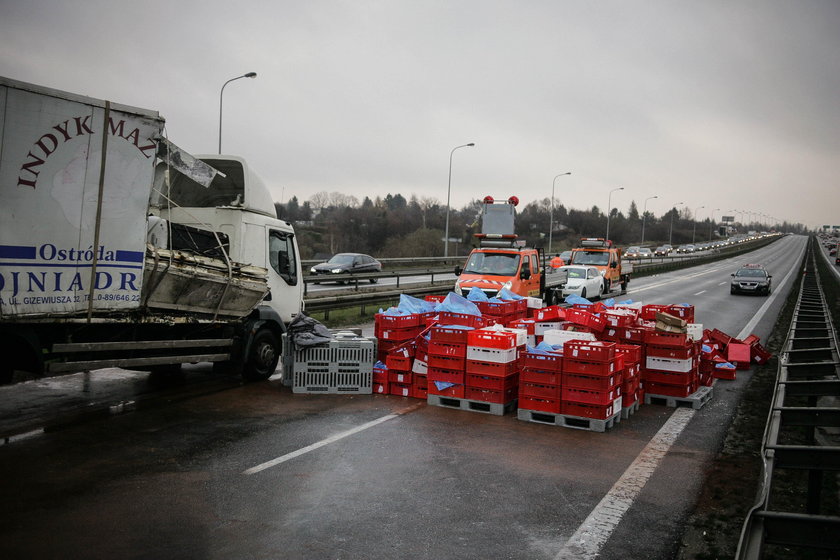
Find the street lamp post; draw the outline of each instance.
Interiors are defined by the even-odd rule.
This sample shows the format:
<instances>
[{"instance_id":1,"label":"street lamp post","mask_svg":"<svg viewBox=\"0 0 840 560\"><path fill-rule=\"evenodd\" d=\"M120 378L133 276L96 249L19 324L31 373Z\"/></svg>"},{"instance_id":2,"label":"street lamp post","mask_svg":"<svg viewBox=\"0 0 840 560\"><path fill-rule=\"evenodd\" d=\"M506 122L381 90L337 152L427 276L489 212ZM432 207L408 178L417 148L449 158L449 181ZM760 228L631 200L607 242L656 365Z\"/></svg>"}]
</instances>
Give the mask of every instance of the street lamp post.
<instances>
[{"instance_id":1,"label":"street lamp post","mask_svg":"<svg viewBox=\"0 0 840 560\"><path fill-rule=\"evenodd\" d=\"M693 229L692 244L696 243L695 242L696 230L697 220L697 216L700 208L701 209L706 207L704 206L699 206L695 211L693 218L694 225Z\"/></svg>"},{"instance_id":2,"label":"street lamp post","mask_svg":"<svg viewBox=\"0 0 840 560\"><path fill-rule=\"evenodd\" d=\"M257 76L256 72L250 72L243 75L230 79L224 83L221 89L220 94L219 122L219 140L218 153L221 154L222 152L222 106L223 94L225 86L229 83L236 80L243 78L254 78Z\"/></svg>"},{"instance_id":3,"label":"street lamp post","mask_svg":"<svg viewBox=\"0 0 840 560\"><path fill-rule=\"evenodd\" d=\"M449 176L447 194L447 201L445 225L445 244L444 257L448 257L449 229L450 196L451 190L451 182L452 162L454 151L460 148L467 147L474 147L474 142L454 147L450 153L449 170Z\"/></svg>"},{"instance_id":4,"label":"street lamp post","mask_svg":"<svg viewBox=\"0 0 840 560\"><path fill-rule=\"evenodd\" d=\"M620 190L624 190L624 187L619 187L614 189L610 190L608 198L607 219L607 225L605 241L609 242L609 230L610 226L611 208L611 196L613 192Z\"/></svg>"},{"instance_id":5,"label":"street lamp post","mask_svg":"<svg viewBox=\"0 0 840 560\"><path fill-rule=\"evenodd\" d=\"M552 185L552 191L550 209L549 241L548 248L548 253L552 255L552 243L553 221L554 195L555 191L555 187L556 181L559 177L567 175L571 175L571 172L566 172L557 175L554 177Z\"/></svg>"},{"instance_id":6,"label":"street lamp post","mask_svg":"<svg viewBox=\"0 0 840 560\"><path fill-rule=\"evenodd\" d=\"M644 240L644 236L646 216L646 210L647 202L652 199L657 199L658 195L656 196L649 197L644 201L643 214L643 219L642 223L641 236L640 247L643 246Z\"/></svg>"},{"instance_id":7,"label":"street lamp post","mask_svg":"<svg viewBox=\"0 0 840 560\"><path fill-rule=\"evenodd\" d=\"M671 216L669 234L669 245L672 245L672 241L673 223L674 214L672 211ZM683 202L677 202L673 207L675 210L677 206L682 205L685 203Z\"/></svg>"},{"instance_id":8,"label":"street lamp post","mask_svg":"<svg viewBox=\"0 0 840 560\"><path fill-rule=\"evenodd\" d=\"M711 243L712 237L712 231L714 220L714 214L715 212L720 210L719 208L714 210L711 213L710 219L709 234L709 240Z\"/></svg>"}]
</instances>

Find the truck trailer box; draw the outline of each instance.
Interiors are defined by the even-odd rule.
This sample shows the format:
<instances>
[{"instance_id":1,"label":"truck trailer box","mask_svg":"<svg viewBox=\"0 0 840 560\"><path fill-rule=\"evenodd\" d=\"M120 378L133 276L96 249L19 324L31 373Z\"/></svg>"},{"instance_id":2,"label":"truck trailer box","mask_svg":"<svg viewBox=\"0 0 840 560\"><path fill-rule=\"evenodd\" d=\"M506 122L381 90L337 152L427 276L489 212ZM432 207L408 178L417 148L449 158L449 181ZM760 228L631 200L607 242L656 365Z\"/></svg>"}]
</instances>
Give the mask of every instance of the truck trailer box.
<instances>
[{"instance_id":1,"label":"truck trailer box","mask_svg":"<svg viewBox=\"0 0 840 560\"><path fill-rule=\"evenodd\" d=\"M0 207L0 318L77 314L87 312L128 311L140 306L146 245L147 209L153 182L157 144L165 120L155 111L121 105L0 77L0 195L4 203Z\"/></svg>"}]
</instances>

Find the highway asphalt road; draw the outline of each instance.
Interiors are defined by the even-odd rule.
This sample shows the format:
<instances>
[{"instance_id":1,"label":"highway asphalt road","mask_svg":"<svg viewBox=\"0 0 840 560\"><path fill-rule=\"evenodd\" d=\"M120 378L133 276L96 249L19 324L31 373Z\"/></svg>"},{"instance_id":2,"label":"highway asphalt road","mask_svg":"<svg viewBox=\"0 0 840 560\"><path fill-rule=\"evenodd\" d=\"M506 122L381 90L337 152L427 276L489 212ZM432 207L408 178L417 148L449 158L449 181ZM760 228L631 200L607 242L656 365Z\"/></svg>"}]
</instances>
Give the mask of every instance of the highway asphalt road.
<instances>
[{"instance_id":1,"label":"highway asphalt road","mask_svg":"<svg viewBox=\"0 0 840 560\"><path fill-rule=\"evenodd\" d=\"M735 381L717 381L712 399L699 410L647 404L603 434L521 421L512 414L497 416L430 406L421 401L393 396L330 396L294 395L275 378L265 383L229 386L184 399L159 398L156 405L14 440L0 447L0 556L7 558L85 557L90 558L385 558L670 559L678 548L681 530L750 374L744 370ZM754 333L765 339L791 286L807 240L789 235L751 254L704 266L632 281L627 297L647 303L689 303L696 306L696 321L738 337ZM32 398L45 409L67 398L68 385L37 389L24 385L0 388L0 428L20 420L16 411ZM745 261L762 263L773 273L774 292L769 298L729 295L729 274ZM97 372L87 376L88 392L100 381ZM209 369L196 366L190 376L211 376ZM85 393L81 377L76 392ZM143 385L135 377L128 384Z\"/></svg>"}]
</instances>

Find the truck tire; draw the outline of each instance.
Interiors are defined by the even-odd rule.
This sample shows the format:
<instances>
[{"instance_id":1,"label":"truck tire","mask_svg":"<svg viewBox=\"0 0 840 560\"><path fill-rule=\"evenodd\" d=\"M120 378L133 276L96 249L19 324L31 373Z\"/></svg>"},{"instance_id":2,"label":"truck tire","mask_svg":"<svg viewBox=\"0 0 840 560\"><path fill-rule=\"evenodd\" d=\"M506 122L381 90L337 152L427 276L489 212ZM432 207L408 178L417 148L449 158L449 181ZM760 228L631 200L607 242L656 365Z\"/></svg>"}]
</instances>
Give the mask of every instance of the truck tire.
<instances>
[{"instance_id":1,"label":"truck tire","mask_svg":"<svg viewBox=\"0 0 840 560\"><path fill-rule=\"evenodd\" d=\"M243 371L243 377L249 381L259 381L267 379L275 373L279 359L281 351L279 340L270 329L262 329L257 332L252 341L245 365Z\"/></svg>"}]
</instances>

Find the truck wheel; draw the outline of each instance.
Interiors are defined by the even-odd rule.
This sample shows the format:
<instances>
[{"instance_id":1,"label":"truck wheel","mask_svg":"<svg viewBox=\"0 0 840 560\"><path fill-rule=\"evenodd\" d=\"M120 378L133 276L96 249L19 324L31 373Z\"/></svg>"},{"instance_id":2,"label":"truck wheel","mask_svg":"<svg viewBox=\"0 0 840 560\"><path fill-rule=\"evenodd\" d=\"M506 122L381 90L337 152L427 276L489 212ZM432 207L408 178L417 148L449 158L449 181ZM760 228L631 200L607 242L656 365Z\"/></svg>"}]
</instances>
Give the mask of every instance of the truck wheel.
<instances>
[{"instance_id":1,"label":"truck wheel","mask_svg":"<svg viewBox=\"0 0 840 560\"><path fill-rule=\"evenodd\" d=\"M266 329L262 329L254 336L243 372L243 377L249 381L258 381L268 379L276 370L280 355L280 342L270 330Z\"/></svg>"},{"instance_id":2,"label":"truck wheel","mask_svg":"<svg viewBox=\"0 0 840 560\"><path fill-rule=\"evenodd\" d=\"M622 293L626 293L627 289L628 282L626 280L621 282L621 289Z\"/></svg>"}]
</instances>

